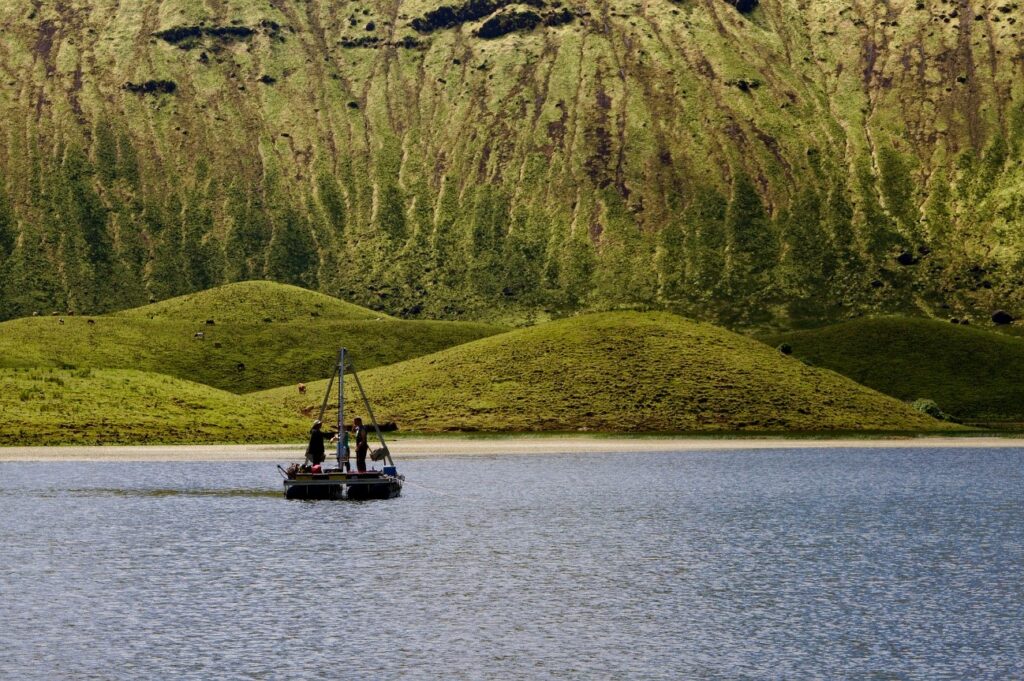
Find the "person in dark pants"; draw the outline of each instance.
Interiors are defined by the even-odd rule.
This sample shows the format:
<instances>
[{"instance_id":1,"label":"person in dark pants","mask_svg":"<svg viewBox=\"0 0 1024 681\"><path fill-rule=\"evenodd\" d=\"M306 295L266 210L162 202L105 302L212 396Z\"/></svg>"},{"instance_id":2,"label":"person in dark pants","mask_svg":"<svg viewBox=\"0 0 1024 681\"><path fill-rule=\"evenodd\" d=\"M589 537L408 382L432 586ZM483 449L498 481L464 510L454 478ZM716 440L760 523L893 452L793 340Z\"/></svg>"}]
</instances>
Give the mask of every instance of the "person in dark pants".
<instances>
[{"instance_id":1,"label":"person in dark pants","mask_svg":"<svg viewBox=\"0 0 1024 681\"><path fill-rule=\"evenodd\" d=\"M322 424L320 420L315 420L312 426L309 435L309 441L307 446L305 458L310 465L317 465L323 462L325 458L325 453L323 439Z\"/></svg>"},{"instance_id":2,"label":"person in dark pants","mask_svg":"<svg viewBox=\"0 0 1024 681\"><path fill-rule=\"evenodd\" d=\"M311 465L318 465L323 463L325 459L325 453L324 440L332 438L335 434L332 432L324 432L322 429L322 422L319 420L315 420L310 431L308 444L306 450L306 461Z\"/></svg>"},{"instance_id":3,"label":"person in dark pants","mask_svg":"<svg viewBox=\"0 0 1024 681\"><path fill-rule=\"evenodd\" d=\"M356 466L358 472L366 472L366 457L368 452L367 431L360 418L354 418L354 431L356 447Z\"/></svg>"},{"instance_id":4,"label":"person in dark pants","mask_svg":"<svg viewBox=\"0 0 1024 681\"><path fill-rule=\"evenodd\" d=\"M350 439L349 434L350 430L350 426L345 426L341 432L340 437L337 434L332 440L332 444L339 445L337 452L338 465L338 469L346 472L350 472L350 458L351 452L349 443Z\"/></svg>"}]
</instances>

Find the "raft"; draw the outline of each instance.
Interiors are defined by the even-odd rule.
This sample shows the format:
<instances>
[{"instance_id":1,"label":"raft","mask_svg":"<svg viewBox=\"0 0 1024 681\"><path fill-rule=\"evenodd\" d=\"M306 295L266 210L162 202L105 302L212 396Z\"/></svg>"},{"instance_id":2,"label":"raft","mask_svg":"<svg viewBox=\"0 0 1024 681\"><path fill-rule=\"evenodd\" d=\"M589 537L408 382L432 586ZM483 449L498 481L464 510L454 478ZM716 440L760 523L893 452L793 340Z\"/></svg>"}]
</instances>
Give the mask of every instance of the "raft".
<instances>
[{"instance_id":1,"label":"raft","mask_svg":"<svg viewBox=\"0 0 1024 681\"><path fill-rule=\"evenodd\" d=\"M335 469L329 469L319 474L296 472L295 477L284 480L285 497L289 499L308 500L358 500L389 499L401 495L402 479L394 466L387 466L381 471L351 472Z\"/></svg>"},{"instance_id":2,"label":"raft","mask_svg":"<svg viewBox=\"0 0 1024 681\"><path fill-rule=\"evenodd\" d=\"M283 484L285 498L291 500L360 500L389 499L398 497L401 493L404 476L399 474L354 367L347 360L349 355L344 347L339 350L336 372L332 373L320 411L318 419L314 422L304 464L294 464L286 469L279 465L278 469L284 476ZM352 375L381 447L370 453L370 460L384 462L383 470L347 471L341 468L327 469L319 468L325 459L323 439L330 434L320 431L324 414L336 377L338 382L337 445L336 456L341 463L343 451L343 442L347 440L344 412L344 378L349 371Z\"/></svg>"}]
</instances>

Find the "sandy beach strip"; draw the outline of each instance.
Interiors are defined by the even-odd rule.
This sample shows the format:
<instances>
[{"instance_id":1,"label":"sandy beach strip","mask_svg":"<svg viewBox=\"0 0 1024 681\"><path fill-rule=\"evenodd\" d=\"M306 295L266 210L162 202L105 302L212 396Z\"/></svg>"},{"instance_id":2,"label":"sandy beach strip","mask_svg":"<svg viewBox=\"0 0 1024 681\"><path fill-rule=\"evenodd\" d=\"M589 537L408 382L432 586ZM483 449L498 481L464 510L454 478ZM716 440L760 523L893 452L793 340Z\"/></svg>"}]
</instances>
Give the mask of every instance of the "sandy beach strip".
<instances>
[{"instance_id":1,"label":"sandy beach strip","mask_svg":"<svg viewBox=\"0 0 1024 681\"><path fill-rule=\"evenodd\" d=\"M395 459L459 456L527 455L606 453L677 452L707 451L830 448L1024 448L1024 438L983 436L977 437L918 437L869 439L753 438L590 437L530 436L504 436L500 437L397 437L390 439L389 447ZM0 448L0 462L36 461L41 462L93 461L102 462L168 462L293 461L303 459L304 445L287 444L283 445L186 445L128 446L13 447Z\"/></svg>"}]
</instances>

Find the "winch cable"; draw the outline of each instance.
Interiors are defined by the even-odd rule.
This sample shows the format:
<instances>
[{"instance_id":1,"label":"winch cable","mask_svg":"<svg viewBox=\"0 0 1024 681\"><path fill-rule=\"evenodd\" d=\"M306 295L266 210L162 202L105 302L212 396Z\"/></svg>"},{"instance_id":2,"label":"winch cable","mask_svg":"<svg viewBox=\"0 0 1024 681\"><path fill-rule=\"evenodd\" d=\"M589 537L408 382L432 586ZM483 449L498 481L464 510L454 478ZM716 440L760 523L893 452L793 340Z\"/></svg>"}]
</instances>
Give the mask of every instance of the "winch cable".
<instances>
[{"instance_id":1,"label":"winch cable","mask_svg":"<svg viewBox=\"0 0 1024 681\"><path fill-rule=\"evenodd\" d=\"M412 486L419 489L438 495L447 497L454 496L453 494L435 489L404 479L403 484Z\"/></svg>"}]
</instances>

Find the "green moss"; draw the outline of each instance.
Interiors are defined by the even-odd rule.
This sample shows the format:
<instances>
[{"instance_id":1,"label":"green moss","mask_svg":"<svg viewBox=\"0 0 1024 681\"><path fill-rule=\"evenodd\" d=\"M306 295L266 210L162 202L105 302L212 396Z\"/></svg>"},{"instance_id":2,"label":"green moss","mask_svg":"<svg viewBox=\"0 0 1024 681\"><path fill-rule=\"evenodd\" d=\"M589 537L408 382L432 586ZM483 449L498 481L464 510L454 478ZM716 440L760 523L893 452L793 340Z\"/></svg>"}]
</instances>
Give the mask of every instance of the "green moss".
<instances>
[{"instance_id":1,"label":"green moss","mask_svg":"<svg viewBox=\"0 0 1024 681\"><path fill-rule=\"evenodd\" d=\"M911 176L910 164L902 153L891 147L887 146L880 149L878 161L879 171L879 184L888 212L911 241L916 241L917 211L915 197L915 186Z\"/></svg>"},{"instance_id":2,"label":"green moss","mask_svg":"<svg viewBox=\"0 0 1024 681\"><path fill-rule=\"evenodd\" d=\"M318 196L332 234L336 237L342 237L345 231L346 217L346 210L344 198L335 179L325 173L318 178Z\"/></svg>"},{"instance_id":3,"label":"green moss","mask_svg":"<svg viewBox=\"0 0 1024 681\"><path fill-rule=\"evenodd\" d=\"M714 188L703 188L697 192L685 212L685 217L689 230L687 241L687 279L698 300L704 301L717 297L720 290L725 264L725 249L727 241L725 226L725 219L727 203L724 197Z\"/></svg>"},{"instance_id":4,"label":"green moss","mask_svg":"<svg viewBox=\"0 0 1024 681\"><path fill-rule=\"evenodd\" d=\"M727 289L737 298L745 299L763 294L765 286L771 279L770 272L778 260L778 247L774 226L770 223L761 199L749 177L740 173L734 182L732 196L725 215L725 228L727 236L726 265L725 273Z\"/></svg>"},{"instance_id":5,"label":"green moss","mask_svg":"<svg viewBox=\"0 0 1024 681\"><path fill-rule=\"evenodd\" d=\"M305 214L286 207L279 211L275 220L274 234L270 244L267 256L267 275L275 281L315 288L319 259L319 255Z\"/></svg>"}]
</instances>

